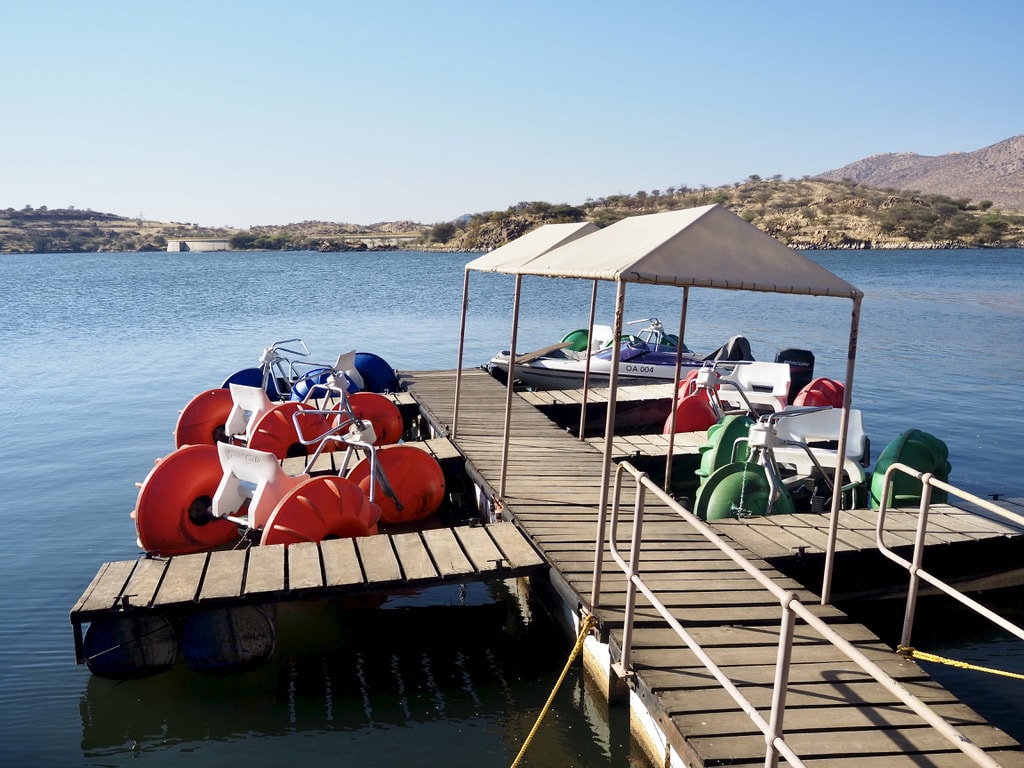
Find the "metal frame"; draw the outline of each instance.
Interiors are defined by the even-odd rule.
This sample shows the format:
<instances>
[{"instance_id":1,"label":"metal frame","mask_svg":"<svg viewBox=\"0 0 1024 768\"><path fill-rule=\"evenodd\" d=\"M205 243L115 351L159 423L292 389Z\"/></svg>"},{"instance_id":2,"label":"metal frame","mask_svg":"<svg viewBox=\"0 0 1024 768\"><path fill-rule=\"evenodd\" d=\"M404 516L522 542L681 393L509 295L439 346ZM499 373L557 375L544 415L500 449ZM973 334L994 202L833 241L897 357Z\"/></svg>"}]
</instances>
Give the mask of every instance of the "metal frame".
<instances>
[{"instance_id":1,"label":"metal frame","mask_svg":"<svg viewBox=\"0 0 1024 768\"><path fill-rule=\"evenodd\" d=\"M925 537L928 523L932 491L936 488L979 506L1010 524L1024 528L1024 515L1013 512L937 479L929 473L923 473L905 464L894 462L885 472L875 537L879 551L890 560L906 570L909 575L908 592L900 645L904 647L910 646L916 604L922 580L1020 639L1024 641L1024 629L1010 622L927 571L922 567ZM889 490L896 472L915 478L922 483L922 493L919 508L919 516L912 557L910 561L895 553L884 541L884 528Z\"/></svg>"},{"instance_id":2,"label":"metal frame","mask_svg":"<svg viewBox=\"0 0 1024 768\"><path fill-rule=\"evenodd\" d=\"M621 653L615 670L628 680L632 676L631 663L632 632L637 591L643 594L662 617L764 735L766 743L765 767L776 768L780 755L792 766L806 765L789 747L784 736L784 717L795 621L799 618L905 704L977 765L987 768L999 768L999 764L962 733L863 654L805 606L794 593L783 589L736 550L705 523L683 507L628 461L617 464L610 514L599 513L590 613L598 614L600 607L600 583L606 534L612 557L626 576L628 583ZM716 546L779 601L781 616L772 706L768 720L758 711L700 645L673 616L643 579L639 567L644 512L647 492L653 494L682 520ZM627 472L636 480L633 526L628 560L619 552L614 533L617 529L623 478ZM938 582L918 569L917 574L931 583ZM1023 524L1024 518L1008 513Z\"/></svg>"}]
</instances>

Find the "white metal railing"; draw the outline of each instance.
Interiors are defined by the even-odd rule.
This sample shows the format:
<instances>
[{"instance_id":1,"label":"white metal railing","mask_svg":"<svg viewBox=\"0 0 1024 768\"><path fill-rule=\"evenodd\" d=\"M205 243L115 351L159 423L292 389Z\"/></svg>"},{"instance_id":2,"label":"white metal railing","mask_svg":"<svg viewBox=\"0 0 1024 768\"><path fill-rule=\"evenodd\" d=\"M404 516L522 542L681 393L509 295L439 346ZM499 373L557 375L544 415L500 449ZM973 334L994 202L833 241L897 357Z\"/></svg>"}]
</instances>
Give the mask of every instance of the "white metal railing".
<instances>
[{"instance_id":1,"label":"white metal railing","mask_svg":"<svg viewBox=\"0 0 1024 768\"><path fill-rule=\"evenodd\" d=\"M628 461L617 465L609 514L599 513L598 530L590 611L596 614L600 611L600 584L606 531L611 530L608 540L611 556L623 571L628 581L623 632L618 672L627 677L632 676L631 655L634 615L638 592L644 595L658 613L728 693L764 736L766 744L765 768L775 768L781 755L790 765L802 768L805 764L786 742L784 735L784 718L795 622L798 617L906 705L979 766L999 768L999 764L962 733L899 683L807 608L794 592L785 590L738 552L705 523L681 505ZM646 584L640 572L640 556L647 491L652 493L682 520L716 546L779 601L781 616L771 710L767 720L754 706ZM637 480L632 532L628 562L619 551L616 538L623 476L628 473Z\"/></svg>"},{"instance_id":2,"label":"white metal railing","mask_svg":"<svg viewBox=\"0 0 1024 768\"><path fill-rule=\"evenodd\" d=\"M885 472L876 527L876 544L883 555L906 570L909 575L908 591L900 647L908 647L910 643L917 600L921 582L925 582L1020 639L1024 640L1024 630L1000 616L924 569L922 564L933 489L937 489L979 506L997 518L1024 530L1024 516L950 485L936 478L929 473L923 473L907 465L897 462L890 465ZM918 523L915 533L914 548L911 561L901 557L885 544L884 528L890 494L897 473L914 478L921 483Z\"/></svg>"}]
</instances>

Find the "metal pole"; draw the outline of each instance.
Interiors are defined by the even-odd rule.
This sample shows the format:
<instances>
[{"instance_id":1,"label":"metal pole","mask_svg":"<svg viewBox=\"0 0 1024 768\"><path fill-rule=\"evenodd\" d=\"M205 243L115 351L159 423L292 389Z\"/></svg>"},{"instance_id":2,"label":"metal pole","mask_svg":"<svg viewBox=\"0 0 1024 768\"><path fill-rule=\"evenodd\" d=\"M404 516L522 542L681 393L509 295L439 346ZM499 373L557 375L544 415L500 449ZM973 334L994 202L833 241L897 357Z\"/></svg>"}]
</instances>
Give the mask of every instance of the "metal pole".
<instances>
[{"instance_id":1,"label":"metal pole","mask_svg":"<svg viewBox=\"0 0 1024 768\"><path fill-rule=\"evenodd\" d=\"M681 360L688 307L688 286L683 286L683 293L677 347L674 381L675 386L673 390L669 417L672 427L669 432L663 489L667 492L670 488L672 472L675 434L675 415L679 399L679 382L681 375Z\"/></svg>"},{"instance_id":2,"label":"metal pole","mask_svg":"<svg viewBox=\"0 0 1024 768\"><path fill-rule=\"evenodd\" d=\"M783 722L785 711L795 623L796 616L790 607L790 601L798 599L795 594L790 593L789 599L783 601L783 612L779 635L776 672L773 688L772 705L769 724L769 732L766 737L768 747L765 760L765 768L777 768L779 753L775 741L783 737Z\"/></svg>"},{"instance_id":3,"label":"metal pole","mask_svg":"<svg viewBox=\"0 0 1024 768\"><path fill-rule=\"evenodd\" d=\"M620 339L623 322L625 283L617 280L616 304L613 328L613 338L612 361L609 383L609 400L607 409L599 504L598 511L599 529L607 517L608 500L611 471L616 404L616 394L618 382L618 362L620 350ZM594 562L595 572L601 567L603 551L599 540Z\"/></svg>"},{"instance_id":4,"label":"metal pole","mask_svg":"<svg viewBox=\"0 0 1024 768\"><path fill-rule=\"evenodd\" d=\"M598 285L598 280L593 281L591 304L588 326L588 338L584 370L583 389L583 401L581 405L581 409L578 439L582 441L584 437L587 403L588 398L590 371L591 355L593 351L593 331L596 308Z\"/></svg>"},{"instance_id":5,"label":"metal pole","mask_svg":"<svg viewBox=\"0 0 1024 768\"><path fill-rule=\"evenodd\" d=\"M463 295L461 315L455 389L453 414L452 418L451 437L455 437L457 433L457 425L460 397L462 368L463 364L464 344L468 305L469 275L469 270L465 269L464 276Z\"/></svg>"},{"instance_id":6,"label":"metal pole","mask_svg":"<svg viewBox=\"0 0 1024 768\"><path fill-rule=\"evenodd\" d=\"M840 425L840 431L837 449L838 457L834 476L832 501L820 604L825 605L830 603L832 575L834 567L835 551L841 501L849 416L851 404L855 362L859 330L859 320L862 297L858 296L853 301L843 404Z\"/></svg>"},{"instance_id":7,"label":"metal pole","mask_svg":"<svg viewBox=\"0 0 1024 768\"><path fill-rule=\"evenodd\" d=\"M923 556L932 488L930 484L931 474L927 473L921 477L922 491L919 509L919 518L915 536L913 556L909 576L908 593L900 644L903 648L910 646L913 625L920 584L920 572L923 560Z\"/></svg>"},{"instance_id":8,"label":"metal pole","mask_svg":"<svg viewBox=\"0 0 1024 768\"><path fill-rule=\"evenodd\" d=\"M498 493L499 500L504 497L506 483L510 436L510 426L517 338L522 276L517 273L515 283L513 307L513 318L508 367L508 376L506 386L506 399L504 419L504 432Z\"/></svg>"},{"instance_id":9,"label":"metal pole","mask_svg":"<svg viewBox=\"0 0 1024 768\"><path fill-rule=\"evenodd\" d=\"M626 599L624 611L624 621L622 641L621 662L622 668L629 671L631 663L631 648L637 588L635 579L638 575L639 562L642 539L643 516L645 501L645 488L643 484L644 474L638 480L634 508L634 517L631 540L631 548L629 568L626 575L628 581ZM611 529L609 534L613 539L617 537L617 526Z\"/></svg>"}]
</instances>

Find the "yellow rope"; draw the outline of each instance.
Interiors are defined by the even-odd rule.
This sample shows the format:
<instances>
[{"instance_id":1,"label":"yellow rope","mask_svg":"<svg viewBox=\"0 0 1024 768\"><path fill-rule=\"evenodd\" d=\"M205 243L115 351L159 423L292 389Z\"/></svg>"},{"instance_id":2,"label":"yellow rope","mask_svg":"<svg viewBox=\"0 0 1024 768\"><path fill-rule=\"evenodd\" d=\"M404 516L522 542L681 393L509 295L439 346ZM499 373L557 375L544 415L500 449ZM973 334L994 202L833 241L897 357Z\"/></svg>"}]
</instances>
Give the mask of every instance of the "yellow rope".
<instances>
[{"instance_id":1,"label":"yellow rope","mask_svg":"<svg viewBox=\"0 0 1024 768\"><path fill-rule=\"evenodd\" d=\"M511 768L518 766L539 728L542 721L551 707L556 694L568 673L573 662L579 653L588 634L596 623L596 619L588 613L581 623L579 634L570 656L547 701L541 711L533 727L527 737L519 753L513 762Z\"/></svg>"},{"instance_id":2,"label":"yellow rope","mask_svg":"<svg viewBox=\"0 0 1024 768\"><path fill-rule=\"evenodd\" d=\"M921 651L911 647L900 646L896 649L898 654L905 657L945 664L957 668L988 673L1020 680L1024 680L1024 674L1017 673L976 665L961 661L947 658Z\"/></svg>"}]
</instances>

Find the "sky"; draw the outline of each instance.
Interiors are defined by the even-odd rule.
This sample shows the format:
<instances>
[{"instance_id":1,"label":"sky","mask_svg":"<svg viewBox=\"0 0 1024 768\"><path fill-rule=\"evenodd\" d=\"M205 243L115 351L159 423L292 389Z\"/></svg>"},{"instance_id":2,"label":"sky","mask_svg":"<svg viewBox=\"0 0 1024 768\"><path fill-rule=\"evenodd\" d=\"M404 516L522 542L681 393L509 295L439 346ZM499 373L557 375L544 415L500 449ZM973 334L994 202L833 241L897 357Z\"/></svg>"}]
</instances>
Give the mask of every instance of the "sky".
<instances>
[{"instance_id":1,"label":"sky","mask_svg":"<svg viewBox=\"0 0 1024 768\"><path fill-rule=\"evenodd\" d=\"M679 187L730 185L754 175L789 179L820 173L880 152L911 152L931 156L980 149L1024 132L1024 4L1013 0L760 0L498 1L480 0L130 0L5 0L0 18L3 85L0 89L0 208L74 208L162 221L241 228L315 220L364 224L401 220L431 224L533 201L578 205L591 198Z\"/></svg>"}]
</instances>

